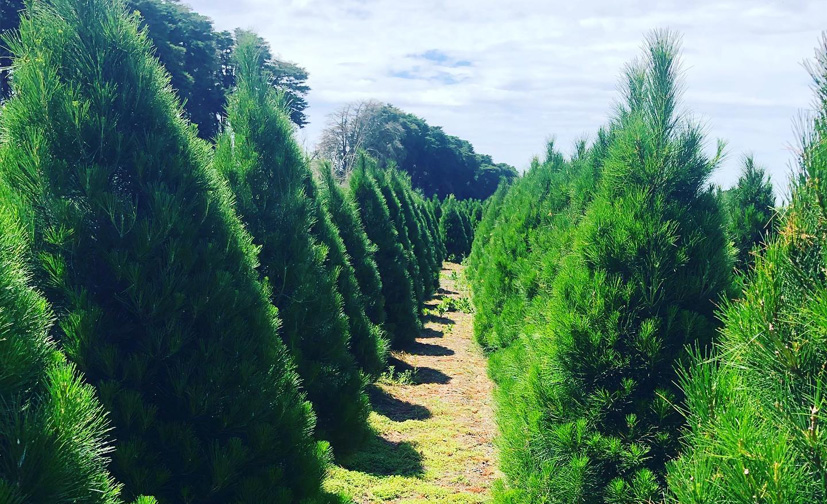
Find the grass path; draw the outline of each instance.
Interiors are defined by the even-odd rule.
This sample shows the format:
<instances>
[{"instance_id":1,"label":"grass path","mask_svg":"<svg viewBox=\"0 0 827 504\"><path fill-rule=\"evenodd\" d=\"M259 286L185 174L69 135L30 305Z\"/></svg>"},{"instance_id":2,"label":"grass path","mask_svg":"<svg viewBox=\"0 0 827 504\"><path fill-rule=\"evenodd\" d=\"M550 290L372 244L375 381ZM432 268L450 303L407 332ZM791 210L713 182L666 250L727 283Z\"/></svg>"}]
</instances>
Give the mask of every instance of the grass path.
<instances>
[{"instance_id":1,"label":"grass path","mask_svg":"<svg viewBox=\"0 0 827 504\"><path fill-rule=\"evenodd\" d=\"M473 340L472 315L461 311L440 312L451 303L461 310L469 305L467 288L462 280L462 265L447 263L442 272L440 293L425 306L430 314L421 336L407 349L393 353L392 368L370 391L374 411L369 420L375 436L362 449L333 467L325 483L325 490L348 497L358 504L379 503L479 503L488 501L490 484L497 477L495 455L492 442L495 431L491 400L492 385L487 375L486 360Z\"/></svg>"}]
</instances>

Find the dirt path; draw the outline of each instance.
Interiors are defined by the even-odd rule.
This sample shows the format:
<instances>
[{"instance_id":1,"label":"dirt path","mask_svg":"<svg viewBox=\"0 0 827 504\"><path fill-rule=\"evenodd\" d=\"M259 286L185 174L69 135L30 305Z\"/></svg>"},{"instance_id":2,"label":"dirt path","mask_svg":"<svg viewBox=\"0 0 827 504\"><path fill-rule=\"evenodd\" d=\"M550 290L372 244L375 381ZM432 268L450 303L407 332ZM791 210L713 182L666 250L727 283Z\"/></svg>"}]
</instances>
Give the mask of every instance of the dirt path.
<instances>
[{"instance_id":1,"label":"dirt path","mask_svg":"<svg viewBox=\"0 0 827 504\"><path fill-rule=\"evenodd\" d=\"M394 368L370 390L374 410L369 421L376 434L362 450L333 468L325 483L326 490L349 497L357 504L388 502L401 503L477 503L488 501L490 485L497 476L495 454L492 442L495 431L491 401L492 384L487 376L486 360L473 340L472 315L461 311L447 311L440 315L438 307L446 308L446 298L453 298L460 310L469 311L468 294L462 280L462 266L447 262L442 272L440 293L425 306L430 314L420 338L404 351L394 352L391 364Z\"/></svg>"}]
</instances>

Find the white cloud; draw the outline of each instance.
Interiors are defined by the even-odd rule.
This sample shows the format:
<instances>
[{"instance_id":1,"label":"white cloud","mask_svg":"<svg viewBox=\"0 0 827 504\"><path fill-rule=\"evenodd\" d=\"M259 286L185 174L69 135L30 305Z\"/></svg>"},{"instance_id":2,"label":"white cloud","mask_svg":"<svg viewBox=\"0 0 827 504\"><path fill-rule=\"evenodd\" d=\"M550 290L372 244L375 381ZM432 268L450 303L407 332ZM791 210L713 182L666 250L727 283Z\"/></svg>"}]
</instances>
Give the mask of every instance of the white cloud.
<instances>
[{"instance_id":1,"label":"white cloud","mask_svg":"<svg viewBox=\"0 0 827 504\"><path fill-rule=\"evenodd\" d=\"M252 28L270 41L276 53L307 68L310 72L309 125L302 133L307 145L312 145L324 125L326 114L348 101L369 98L390 102L472 142L477 150L523 169L534 154L543 152L545 140L553 135L565 150L583 135L593 134L607 119L618 96L616 87L624 64L638 55L645 34L653 28L672 28L684 35L685 105L708 129L711 147L715 138L727 139L729 157L713 179L726 186L736 181L741 153L753 152L758 162L768 167L779 189L785 187L791 156L789 147L796 143L792 119L810 104L809 77L800 62L811 57L822 30L827 28L827 10L819 0L772 1L768 0L686 1L598 1L560 2L473 0L418 0L410 3L387 0L235 0L189 0L195 10L211 17L219 29Z\"/></svg>"}]
</instances>

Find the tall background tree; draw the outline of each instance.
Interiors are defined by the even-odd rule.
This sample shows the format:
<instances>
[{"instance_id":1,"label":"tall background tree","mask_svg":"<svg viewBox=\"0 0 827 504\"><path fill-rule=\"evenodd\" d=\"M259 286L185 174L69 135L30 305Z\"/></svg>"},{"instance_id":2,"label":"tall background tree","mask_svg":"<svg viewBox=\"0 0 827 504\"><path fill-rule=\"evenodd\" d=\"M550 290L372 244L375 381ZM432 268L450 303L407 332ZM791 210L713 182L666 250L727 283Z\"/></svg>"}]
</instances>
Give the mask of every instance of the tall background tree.
<instances>
[{"instance_id":1,"label":"tall background tree","mask_svg":"<svg viewBox=\"0 0 827 504\"><path fill-rule=\"evenodd\" d=\"M234 86L234 70L232 62L235 34L224 31L216 32L210 19L197 13L179 0L127 0L127 8L141 14L141 26L146 28L154 47L155 54L171 75L171 84L183 102L188 118L198 126L199 137L212 140L219 131L227 95ZM285 94L292 121L300 128L308 123L304 112L307 107L306 96L310 89L307 84L308 72L297 64L275 57L266 41L258 37L258 43L265 56L261 62L271 75L271 85ZM19 14L25 6L25 0L0 0L0 33L18 28ZM9 51L0 43L0 102L9 94Z\"/></svg>"},{"instance_id":2,"label":"tall background tree","mask_svg":"<svg viewBox=\"0 0 827 504\"><path fill-rule=\"evenodd\" d=\"M493 194L502 179L510 180L517 176L516 169L506 164L495 164L490 156L477 154L469 142L447 134L439 127L430 126L421 118L404 112L394 106L373 101L364 101L347 104L330 115L317 147L317 154L331 161L334 165L338 177L345 177L357 162L359 150L363 150L378 161L380 166L385 168L396 166L410 176L413 187L422 190L427 197L437 194L441 199L453 194L460 199L472 198L484 199Z\"/></svg>"},{"instance_id":3,"label":"tall background tree","mask_svg":"<svg viewBox=\"0 0 827 504\"><path fill-rule=\"evenodd\" d=\"M8 98L11 89L10 85L11 57L11 52L3 36L12 30L16 29L19 23L20 13L24 7L24 0L0 0L0 103Z\"/></svg>"}]
</instances>

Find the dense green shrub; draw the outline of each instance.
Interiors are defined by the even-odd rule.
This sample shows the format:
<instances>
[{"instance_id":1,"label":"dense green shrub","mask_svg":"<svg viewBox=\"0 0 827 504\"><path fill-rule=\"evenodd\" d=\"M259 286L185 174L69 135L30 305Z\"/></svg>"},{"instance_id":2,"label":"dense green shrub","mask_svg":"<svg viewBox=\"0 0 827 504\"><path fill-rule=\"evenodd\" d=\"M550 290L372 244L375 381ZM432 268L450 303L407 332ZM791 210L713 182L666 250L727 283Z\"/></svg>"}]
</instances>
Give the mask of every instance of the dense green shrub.
<instances>
[{"instance_id":1,"label":"dense green shrub","mask_svg":"<svg viewBox=\"0 0 827 504\"><path fill-rule=\"evenodd\" d=\"M478 268L483 260L482 256L486 254L493 233L502 209L502 203L511 186L510 184L502 183L491 197L484 202L480 221L475 232L475 238L468 259L468 268L466 272L467 277L472 284L476 281Z\"/></svg>"},{"instance_id":2,"label":"dense green shrub","mask_svg":"<svg viewBox=\"0 0 827 504\"><path fill-rule=\"evenodd\" d=\"M28 255L26 238L20 228L20 220L5 187L0 185L0 405L0 502L11 504L38 503L117 503L120 489L107 472L107 455L111 449L107 438L108 422L91 386L84 383L83 378L65 359L49 336L52 317L46 302L32 287L29 270L25 260Z\"/></svg>"},{"instance_id":3,"label":"dense green shrub","mask_svg":"<svg viewBox=\"0 0 827 504\"><path fill-rule=\"evenodd\" d=\"M419 222L423 235L423 239L427 248L431 279L430 278L431 290L428 295L433 294L439 288L440 280L440 275L443 260L440 242L438 238L438 229L434 225L432 217L429 213L425 200L420 198L413 201L414 212Z\"/></svg>"},{"instance_id":4,"label":"dense green shrub","mask_svg":"<svg viewBox=\"0 0 827 504\"><path fill-rule=\"evenodd\" d=\"M324 446L312 441L313 414L299 390L292 362L277 335L278 317L256 272L256 249L233 211L230 193L209 165L209 148L195 137L194 128L182 119L182 110L137 21L118 0L53 0L32 2L12 48L15 54L14 95L3 110L3 174L36 211L26 229L33 231L34 257L39 258L38 278L59 317L54 332L68 356L96 388L111 417L116 447L110 468L129 499L138 494L156 495L162 502L284 502L315 498L320 492Z\"/></svg>"},{"instance_id":5,"label":"dense green shrub","mask_svg":"<svg viewBox=\"0 0 827 504\"><path fill-rule=\"evenodd\" d=\"M459 200L450 195L441 203L435 203L440 206L439 235L445 245L447 258L456 262L460 262L471 253L476 228L482 217L482 202L473 199ZM506 187L505 180L502 187Z\"/></svg>"},{"instance_id":6,"label":"dense green shrub","mask_svg":"<svg viewBox=\"0 0 827 504\"><path fill-rule=\"evenodd\" d=\"M350 176L349 183L350 191L359 212L360 219L369 238L377 246L376 260L380 274L385 305L386 319L385 328L393 346L398 347L413 341L419 334L421 325L417 300L408 267L409 259L393 222L384 197L371 173L375 168L372 161L365 156L361 156Z\"/></svg>"},{"instance_id":7,"label":"dense green shrub","mask_svg":"<svg viewBox=\"0 0 827 504\"><path fill-rule=\"evenodd\" d=\"M737 185L724 193L724 201L727 209L729 234L734 243L736 254L736 267L743 271L749 270L753 264L752 256L755 250L765 239L772 228L772 220L774 212L775 198L771 182L764 169L755 164L752 157L745 157L743 167Z\"/></svg>"},{"instance_id":8,"label":"dense green shrub","mask_svg":"<svg viewBox=\"0 0 827 504\"><path fill-rule=\"evenodd\" d=\"M723 308L724 326L714 359L704 359L701 353L683 379L690 432L685 438L684 455L669 468L669 485L674 499L682 503L755 502L785 504L824 502L827 497L827 440L823 426L827 419L825 392L827 381L827 211L824 181L827 174L827 41L823 42L811 71L816 86L816 115L804 137L800 160L800 176L793 183L790 205L780 220L779 230L759 257L740 298Z\"/></svg>"},{"instance_id":9,"label":"dense green shrub","mask_svg":"<svg viewBox=\"0 0 827 504\"><path fill-rule=\"evenodd\" d=\"M439 220L435 215L432 200L422 199L417 205L423 217L428 229L434 248L435 259L440 268L446 257L445 249L443 241L439 231ZM437 276L440 274L437 271Z\"/></svg>"},{"instance_id":10,"label":"dense green shrub","mask_svg":"<svg viewBox=\"0 0 827 504\"><path fill-rule=\"evenodd\" d=\"M252 34L240 37L236 51L237 87L229 99L227 130L219 140L215 163L220 172L225 175L236 197L236 206L255 243L260 246L261 276L270 286L273 303L278 307L282 321L281 336L295 359L300 377L317 414L319 436L332 442L335 449L347 450L357 445L366 431L366 420L369 408L356 362L349 350L349 325L343 311L343 300L337 289L337 275L341 270L327 266L330 245L320 242L313 228L324 225L320 202L314 200L308 192L313 181L308 165L292 135L292 127L276 93L268 84L268 75L261 70L260 54Z\"/></svg>"}]
</instances>

